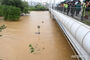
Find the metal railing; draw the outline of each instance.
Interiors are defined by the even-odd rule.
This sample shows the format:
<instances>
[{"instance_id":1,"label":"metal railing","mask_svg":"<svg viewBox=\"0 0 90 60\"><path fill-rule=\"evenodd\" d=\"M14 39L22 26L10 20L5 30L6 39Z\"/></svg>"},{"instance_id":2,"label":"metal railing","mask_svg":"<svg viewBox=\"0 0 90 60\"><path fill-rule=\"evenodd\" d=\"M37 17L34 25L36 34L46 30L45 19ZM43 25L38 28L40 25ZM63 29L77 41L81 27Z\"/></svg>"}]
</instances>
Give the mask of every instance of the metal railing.
<instances>
[{"instance_id":1,"label":"metal railing","mask_svg":"<svg viewBox=\"0 0 90 60\"><path fill-rule=\"evenodd\" d=\"M79 8L73 7L67 7L69 8L61 7L55 7L54 9L62 13L72 17L76 19L81 21L86 20L90 20L90 8L86 8L80 7L82 8L77 7Z\"/></svg>"},{"instance_id":2,"label":"metal railing","mask_svg":"<svg viewBox=\"0 0 90 60\"><path fill-rule=\"evenodd\" d=\"M79 58L81 58L83 60L90 60L90 27L89 26L82 23L78 21L77 20L67 16L61 13L60 13L53 9L50 9L51 15L53 15L53 16L59 25L62 29L69 40L72 45L75 49L76 51L79 55L78 59Z\"/></svg>"}]
</instances>

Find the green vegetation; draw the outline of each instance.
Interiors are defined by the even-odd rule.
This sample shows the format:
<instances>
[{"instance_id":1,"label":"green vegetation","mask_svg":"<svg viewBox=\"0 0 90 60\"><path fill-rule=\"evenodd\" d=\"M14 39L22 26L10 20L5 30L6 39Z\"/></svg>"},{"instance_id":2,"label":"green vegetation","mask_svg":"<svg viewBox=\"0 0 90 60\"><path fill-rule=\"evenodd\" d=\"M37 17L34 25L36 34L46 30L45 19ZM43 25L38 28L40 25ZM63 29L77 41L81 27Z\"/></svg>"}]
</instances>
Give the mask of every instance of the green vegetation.
<instances>
[{"instance_id":1,"label":"green vegetation","mask_svg":"<svg viewBox=\"0 0 90 60\"><path fill-rule=\"evenodd\" d=\"M7 26L4 25L0 26L0 32L3 32L1 31L7 28L5 27ZM2 36L1 34L0 37Z\"/></svg>"},{"instance_id":2,"label":"green vegetation","mask_svg":"<svg viewBox=\"0 0 90 60\"><path fill-rule=\"evenodd\" d=\"M28 2L24 2L26 1L22 2L23 4L22 14L23 13L28 14L29 12L29 7Z\"/></svg>"},{"instance_id":3,"label":"green vegetation","mask_svg":"<svg viewBox=\"0 0 90 60\"><path fill-rule=\"evenodd\" d=\"M0 6L0 16L3 16L3 6Z\"/></svg>"},{"instance_id":4,"label":"green vegetation","mask_svg":"<svg viewBox=\"0 0 90 60\"><path fill-rule=\"evenodd\" d=\"M23 12L24 8L28 7L28 3L26 1L18 0L1 0L1 4L4 5L9 6L13 6L17 7L21 9L21 12Z\"/></svg>"},{"instance_id":5,"label":"green vegetation","mask_svg":"<svg viewBox=\"0 0 90 60\"><path fill-rule=\"evenodd\" d=\"M30 9L28 10L33 11L44 11L49 10L47 8L39 4L35 6L30 6Z\"/></svg>"},{"instance_id":6,"label":"green vegetation","mask_svg":"<svg viewBox=\"0 0 90 60\"><path fill-rule=\"evenodd\" d=\"M19 8L12 6L5 6L3 9L4 13L3 11L3 15L5 20L14 21L19 20L20 15L21 13L20 8Z\"/></svg>"},{"instance_id":7,"label":"green vegetation","mask_svg":"<svg viewBox=\"0 0 90 60\"><path fill-rule=\"evenodd\" d=\"M81 22L90 26L90 21L86 20L84 20Z\"/></svg>"},{"instance_id":8,"label":"green vegetation","mask_svg":"<svg viewBox=\"0 0 90 60\"><path fill-rule=\"evenodd\" d=\"M30 49L30 52L33 53L34 52L34 48L33 48L32 44L29 45Z\"/></svg>"},{"instance_id":9,"label":"green vegetation","mask_svg":"<svg viewBox=\"0 0 90 60\"><path fill-rule=\"evenodd\" d=\"M14 21L20 20L19 19L21 14L24 13L26 14L29 13L29 7L27 2L20 0L0 0L1 3L0 8L0 16L3 16L5 20Z\"/></svg>"},{"instance_id":10,"label":"green vegetation","mask_svg":"<svg viewBox=\"0 0 90 60\"><path fill-rule=\"evenodd\" d=\"M29 14L29 10L26 6L23 11L23 13L28 14Z\"/></svg>"},{"instance_id":11,"label":"green vegetation","mask_svg":"<svg viewBox=\"0 0 90 60\"><path fill-rule=\"evenodd\" d=\"M3 29L6 29L6 27L7 26L4 25L0 26L0 31L1 33Z\"/></svg>"}]
</instances>

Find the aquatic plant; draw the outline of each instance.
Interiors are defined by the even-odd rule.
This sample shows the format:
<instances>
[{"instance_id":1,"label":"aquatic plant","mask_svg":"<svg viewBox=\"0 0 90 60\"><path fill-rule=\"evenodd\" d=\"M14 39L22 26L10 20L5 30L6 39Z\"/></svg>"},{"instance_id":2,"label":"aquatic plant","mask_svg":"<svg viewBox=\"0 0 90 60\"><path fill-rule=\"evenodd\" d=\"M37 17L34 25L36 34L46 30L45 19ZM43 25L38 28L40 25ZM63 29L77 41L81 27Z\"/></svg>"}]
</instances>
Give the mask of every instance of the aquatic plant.
<instances>
[{"instance_id":1,"label":"aquatic plant","mask_svg":"<svg viewBox=\"0 0 90 60\"><path fill-rule=\"evenodd\" d=\"M5 27L7 26L4 25L0 26L0 32L3 32L1 31L7 28ZM0 37L2 36L1 34Z\"/></svg>"},{"instance_id":2,"label":"aquatic plant","mask_svg":"<svg viewBox=\"0 0 90 60\"><path fill-rule=\"evenodd\" d=\"M30 52L33 53L34 51L34 49L32 45L33 44L29 44Z\"/></svg>"},{"instance_id":3,"label":"aquatic plant","mask_svg":"<svg viewBox=\"0 0 90 60\"><path fill-rule=\"evenodd\" d=\"M7 28L5 27L7 26L4 25L0 26L0 32L3 32L1 31Z\"/></svg>"}]
</instances>

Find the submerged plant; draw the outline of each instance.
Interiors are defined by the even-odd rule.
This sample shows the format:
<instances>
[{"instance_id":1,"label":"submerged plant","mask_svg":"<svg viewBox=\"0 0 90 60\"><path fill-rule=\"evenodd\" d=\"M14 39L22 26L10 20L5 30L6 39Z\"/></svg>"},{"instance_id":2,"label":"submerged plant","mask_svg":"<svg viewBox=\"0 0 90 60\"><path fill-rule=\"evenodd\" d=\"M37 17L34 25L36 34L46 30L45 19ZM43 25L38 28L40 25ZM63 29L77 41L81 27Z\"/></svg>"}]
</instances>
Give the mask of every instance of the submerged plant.
<instances>
[{"instance_id":1,"label":"submerged plant","mask_svg":"<svg viewBox=\"0 0 90 60\"><path fill-rule=\"evenodd\" d=\"M5 27L7 26L4 25L0 26L0 32L3 32L1 31L7 28ZM1 34L0 37L2 36Z\"/></svg>"},{"instance_id":2,"label":"submerged plant","mask_svg":"<svg viewBox=\"0 0 90 60\"><path fill-rule=\"evenodd\" d=\"M29 46L31 54L32 53L34 52L34 49L31 43Z\"/></svg>"},{"instance_id":3,"label":"submerged plant","mask_svg":"<svg viewBox=\"0 0 90 60\"><path fill-rule=\"evenodd\" d=\"M1 31L7 28L5 27L7 26L4 25L0 26L0 32L3 32Z\"/></svg>"}]
</instances>

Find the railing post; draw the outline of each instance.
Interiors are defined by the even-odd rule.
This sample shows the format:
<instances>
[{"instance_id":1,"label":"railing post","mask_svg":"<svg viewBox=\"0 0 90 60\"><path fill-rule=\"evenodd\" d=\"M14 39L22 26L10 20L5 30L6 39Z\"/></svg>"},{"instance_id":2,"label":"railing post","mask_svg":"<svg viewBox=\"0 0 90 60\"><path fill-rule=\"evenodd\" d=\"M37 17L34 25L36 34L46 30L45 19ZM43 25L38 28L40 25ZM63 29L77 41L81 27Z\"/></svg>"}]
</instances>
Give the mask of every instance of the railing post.
<instances>
[{"instance_id":1,"label":"railing post","mask_svg":"<svg viewBox=\"0 0 90 60\"><path fill-rule=\"evenodd\" d=\"M85 10L84 12L84 10L85 8L83 6L82 10L81 19L82 22L83 20Z\"/></svg>"}]
</instances>

